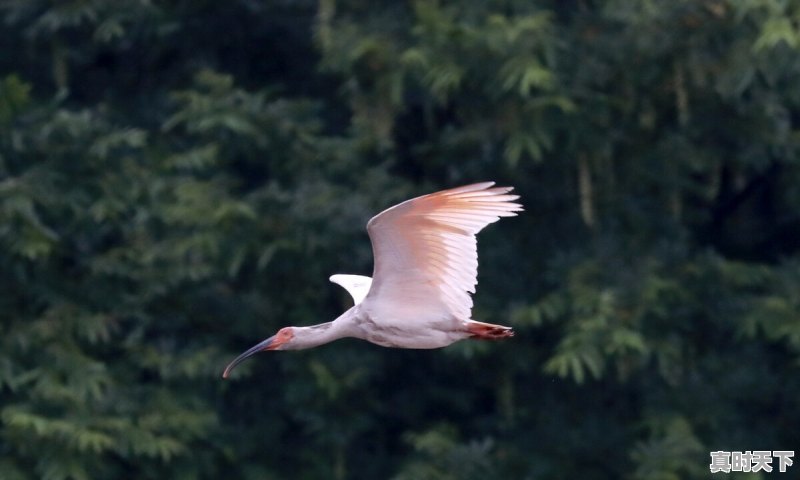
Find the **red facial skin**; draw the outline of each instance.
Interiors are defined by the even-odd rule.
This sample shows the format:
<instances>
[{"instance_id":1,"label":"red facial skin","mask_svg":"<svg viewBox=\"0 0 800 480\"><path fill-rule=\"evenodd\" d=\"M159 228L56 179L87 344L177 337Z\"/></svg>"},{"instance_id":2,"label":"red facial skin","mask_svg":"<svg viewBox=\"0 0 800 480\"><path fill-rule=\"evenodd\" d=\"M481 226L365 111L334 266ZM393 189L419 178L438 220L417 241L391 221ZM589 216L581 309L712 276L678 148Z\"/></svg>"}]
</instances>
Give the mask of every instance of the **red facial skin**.
<instances>
[{"instance_id":1,"label":"red facial skin","mask_svg":"<svg viewBox=\"0 0 800 480\"><path fill-rule=\"evenodd\" d=\"M229 364L223 373L223 378L227 378L233 368L247 358L260 351L272 350L276 350L286 343L290 341L294 338L294 333L292 327L285 327L280 330L273 336L261 342L240 355Z\"/></svg>"}]
</instances>

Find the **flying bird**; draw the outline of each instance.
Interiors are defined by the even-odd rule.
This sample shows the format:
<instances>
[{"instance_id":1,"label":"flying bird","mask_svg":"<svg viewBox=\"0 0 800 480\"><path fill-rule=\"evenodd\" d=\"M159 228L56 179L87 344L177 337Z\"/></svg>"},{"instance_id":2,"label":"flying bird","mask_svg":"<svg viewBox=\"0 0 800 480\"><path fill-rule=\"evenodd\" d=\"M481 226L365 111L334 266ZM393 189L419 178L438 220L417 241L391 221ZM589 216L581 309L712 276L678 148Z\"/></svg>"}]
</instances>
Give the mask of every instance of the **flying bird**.
<instances>
[{"instance_id":1,"label":"flying bird","mask_svg":"<svg viewBox=\"0 0 800 480\"><path fill-rule=\"evenodd\" d=\"M346 289L353 298L355 305L333 321L306 327L288 326L249 349L233 360L224 370L223 378L227 378L233 368L247 358L260 351L307 349L345 337L356 337L384 347L418 349L430 349L444 347L462 339L498 339L514 336L510 327L479 322L471 319L472 299L470 294L475 292L478 264L476 234L489 224L503 217L515 216L523 207L515 202L519 197L510 193L513 187L494 187L494 182L483 182L433 193L408 200L381 212L366 224L374 255L373 277L337 274L329 279Z\"/></svg>"}]
</instances>

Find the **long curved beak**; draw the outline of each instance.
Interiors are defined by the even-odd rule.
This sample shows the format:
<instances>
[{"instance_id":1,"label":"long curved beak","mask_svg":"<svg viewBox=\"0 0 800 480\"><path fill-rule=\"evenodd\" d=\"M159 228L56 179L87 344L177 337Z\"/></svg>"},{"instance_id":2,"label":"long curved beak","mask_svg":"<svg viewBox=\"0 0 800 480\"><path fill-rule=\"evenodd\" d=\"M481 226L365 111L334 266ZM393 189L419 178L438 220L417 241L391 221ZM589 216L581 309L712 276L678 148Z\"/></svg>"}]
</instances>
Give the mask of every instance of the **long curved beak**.
<instances>
[{"instance_id":1,"label":"long curved beak","mask_svg":"<svg viewBox=\"0 0 800 480\"><path fill-rule=\"evenodd\" d=\"M231 370L240 363L249 357L258 352L269 349L270 345L273 343L275 336L272 336L254 346L243 353L234 359L225 369L223 373L223 378L227 378Z\"/></svg>"}]
</instances>

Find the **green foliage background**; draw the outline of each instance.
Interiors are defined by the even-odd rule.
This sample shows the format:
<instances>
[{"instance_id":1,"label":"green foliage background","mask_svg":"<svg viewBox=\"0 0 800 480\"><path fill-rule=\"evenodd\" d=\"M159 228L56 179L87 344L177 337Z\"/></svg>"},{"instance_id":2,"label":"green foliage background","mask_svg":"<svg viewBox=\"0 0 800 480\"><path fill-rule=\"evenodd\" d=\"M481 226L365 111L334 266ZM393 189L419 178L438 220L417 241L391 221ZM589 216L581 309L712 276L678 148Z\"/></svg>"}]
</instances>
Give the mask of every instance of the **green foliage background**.
<instances>
[{"instance_id":1,"label":"green foliage background","mask_svg":"<svg viewBox=\"0 0 800 480\"><path fill-rule=\"evenodd\" d=\"M800 2L796 0L556 1L295 1L3 0L0 7L0 478L5 479L323 479L604 479L661 480L708 477L709 450L800 450ZM332 272L370 274L371 254L364 226L372 214L410 196L484 179L516 186L526 213L492 226L480 235L481 267L474 319L513 325L518 336L502 343L463 342L440 351L398 351L347 340L309 351L257 356L223 382L220 371L233 356L282 327L329 321L350 305L345 293L326 281Z\"/></svg>"}]
</instances>

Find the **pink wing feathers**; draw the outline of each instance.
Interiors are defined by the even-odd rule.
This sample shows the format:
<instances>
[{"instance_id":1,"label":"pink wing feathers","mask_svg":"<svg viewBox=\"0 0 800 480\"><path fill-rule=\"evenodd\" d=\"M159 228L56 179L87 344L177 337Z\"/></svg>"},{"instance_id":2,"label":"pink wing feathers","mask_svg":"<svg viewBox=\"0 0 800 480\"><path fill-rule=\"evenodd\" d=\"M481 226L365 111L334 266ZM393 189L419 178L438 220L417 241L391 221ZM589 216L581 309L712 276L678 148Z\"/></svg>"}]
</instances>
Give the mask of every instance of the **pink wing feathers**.
<instances>
[{"instance_id":1,"label":"pink wing feathers","mask_svg":"<svg viewBox=\"0 0 800 480\"><path fill-rule=\"evenodd\" d=\"M475 235L486 226L502 217L515 216L523 207L514 201L519 196L508 194L513 187L493 187L494 182L484 182L425 195L403 202L380 213L368 222L367 229L371 239L374 256L373 283L366 299L380 307L397 308L406 312L443 308L456 319L466 320L470 319L472 304L470 293L474 293L477 282L477 247Z\"/></svg>"}]
</instances>

